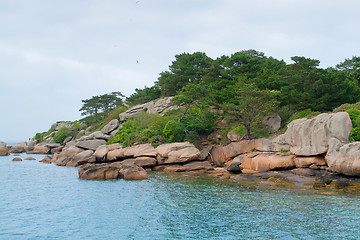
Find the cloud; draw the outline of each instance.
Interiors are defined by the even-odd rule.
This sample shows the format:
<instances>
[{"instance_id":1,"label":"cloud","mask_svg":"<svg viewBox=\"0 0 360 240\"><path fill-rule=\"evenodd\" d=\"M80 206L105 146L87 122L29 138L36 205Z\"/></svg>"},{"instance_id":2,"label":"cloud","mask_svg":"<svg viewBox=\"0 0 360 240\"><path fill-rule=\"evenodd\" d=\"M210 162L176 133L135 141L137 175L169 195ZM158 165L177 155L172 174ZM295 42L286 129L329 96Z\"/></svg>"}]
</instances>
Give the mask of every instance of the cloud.
<instances>
[{"instance_id":1,"label":"cloud","mask_svg":"<svg viewBox=\"0 0 360 240\"><path fill-rule=\"evenodd\" d=\"M9 138L21 140L38 131L46 131L55 120L74 120L80 117L78 110L81 106L81 100L112 91L120 91L127 95L133 93L134 89L152 85L160 73L168 68L177 53L203 51L213 58L247 49L255 49L273 57L290 61L290 57L297 55L320 59L323 67L332 66L354 55L360 55L358 44L360 37L360 17L358 13L360 1L354 0L337 1L333 0L226 0L222 1L214 0L142 0L138 3L134 0L45 1L3 0L0 4L0 29L2 36L0 43L0 102L4 103L2 109L9 114L0 119L0 140ZM25 118L27 127L19 127Z\"/></svg>"}]
</instances>

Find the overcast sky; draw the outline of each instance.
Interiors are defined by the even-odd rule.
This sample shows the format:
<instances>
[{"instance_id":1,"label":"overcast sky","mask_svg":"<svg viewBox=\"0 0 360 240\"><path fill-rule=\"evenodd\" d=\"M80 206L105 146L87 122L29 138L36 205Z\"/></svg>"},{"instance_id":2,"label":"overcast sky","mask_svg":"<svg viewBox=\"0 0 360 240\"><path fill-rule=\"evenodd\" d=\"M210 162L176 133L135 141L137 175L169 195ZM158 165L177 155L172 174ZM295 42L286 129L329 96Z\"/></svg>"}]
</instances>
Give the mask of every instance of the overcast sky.
<instances>
[{"instance_id":1,"label":"overcast sky","mask_svg":"<svg viewBox=\"0 0 360 240\"><path fill-rule=\"evenodd\" d=\"M0 0L0 140L8 142L24 141L40 132L47 131L54 122L61 120L76 120L81 118L79 110L82 104L81 100L114 91L120 91L127 96L133 93L135 88L151 87L161 72L167 70L175 55L185 52L192 53L200 50L213 58L234 53L242 50L253 49L263 52L267 55L290 62L291 56L303 56L320 60L322 67L334 66L348 58L360 55L360 1L354 0L106 0Z\"/></svg>"}]
</instances>

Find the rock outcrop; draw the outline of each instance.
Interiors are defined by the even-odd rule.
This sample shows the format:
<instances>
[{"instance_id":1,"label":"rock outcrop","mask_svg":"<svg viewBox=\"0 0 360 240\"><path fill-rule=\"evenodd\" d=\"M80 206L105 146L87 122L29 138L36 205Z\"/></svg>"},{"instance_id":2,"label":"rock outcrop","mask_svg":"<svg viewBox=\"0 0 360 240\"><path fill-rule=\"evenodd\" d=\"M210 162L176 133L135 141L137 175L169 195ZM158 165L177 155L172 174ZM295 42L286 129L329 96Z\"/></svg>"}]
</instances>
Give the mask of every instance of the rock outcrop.
<instances>
[{"instance_id":1,"label":"rock outcrop","mask_svg":"<svg viewBox=\"0 0 360 240\"><path fill-rule=\"evenodd\" d=\"M156 150L159 154L157 159L160 165L161 164L166 164L183 163L192 161L197 160L199 159L201 154L199 150L192 144L187 142L179 142L181 143L176 143L164 144L157 147Z\"/></svg>"},{"instance_id":2,"label":"rock outcrop","mask_svg":"<svg viewBox=\"0 0 360 240\"><path fill-rule=\"evenodd\" d=\"M294 160L295 156L293 155L279 153L275 154L271 152L253 152L255 153L251 153L245 154L240 156L241 167L245 169L250 169L256 171L263 172L265 171L291 169L296 167Z\"/></svg>"},{"instance_id":3,"label":"rock outcrop","mask_svg":"<svg viewBox=\"0 0 360 240\"><path fill-rule=\"evenodd\" d=\"M116 119L111 120L107 125L106 125L102 128L101 132L105 134L110 134L119 127L119 121Z\"/></svg>"},{"instance_id":4,"label":"rock outcrop","mask_svg":"<svg viewBox=\"0 0 360 240\"><path fill-rule=\"evenodd\" d=\"M290 152L298 156L314 156L323 154L329 151L329 143L330 139L334 138L338 140L343 144L349 143L348 139L350 132L352 129L352 122L347 112L339 112L330 114L324 113L319 115L311 119L298 119L290 123L287 130L283 135L279 136L276 140L283 144L286 144L290 146Z\"/></svg>"},{"instance_id":5,"label":"rock outcrop","mask_svg":"<svg viewBox=\"0 0 360 240\"><path fill-rule=\"evenodd\" d=\"M105 145L106 141L102 139L93 139L89 140L86 140L80 141L75 144L76 147L81 148L87 150L91 150L95 151L99 146L104 145Z\"/></svg>"},{"instance_id":6,"label":"rock outcrop","mask_svg":"<svg viewBox=\"0 0 360 240\"><path fill-rule=\"evenodd\" d=\"M59 166L66 166L67 163L73 160L76 155L82 151L84 151L79 148L75 147L71 147L67 149L62 151L62 152L54 154L53 159L52 157L52 162Z\"/></svg>"},{"instance_id":7,"label":"rock outcrop","mask_svg":"<svg viewBox=\"0 0 360 240\"><path fill-rule=\"evenodd\" d=\"M99 180L116 179L122 178L126 180L141 180L149 178L146 172L143 168L135 165L127 165L115 166L105 164L101 165L90 166L79 169L79 179L95 180Z\"/></svg>"},{"instance_id":8,"label":"rock outcrop","mask_svg":"<svg viewBox=\"0 0 360 240\"><path fill-rule=\"evenodd\" d=\"M92 150L86 150L81 152L80 152L75 155L71 160L66 163L66 166L71 167L75 167L80 166L86 163L95 163L96 159L94 155L94 151Z\"/></svg>"},{"instance_id":9,"label":"rock outcrop","mask_svg":"<svg viewBox=\"0 0 360 240\"><path fill-rule=\"evenodd\" d=\"M25 152L27 147L27 143L25 142L20 142L22 143L18 143L11 147L10 153L21 153Z\"/></svg>"},{"instance_id":10,"label":"rock outcrop","mask_svg":"<svg viewBox=\"0 0 360 240\"><path fill-rule=\"evenodd\" d=\"M8 156L10 153L9 148L5 146L6 147L0 147L0 156Z\"/></svg>"},{"instance_id":11,"label":"rock outcrop","mask_svg":"<svg viewBox=\"0 0 360 240\"><path fill-rule=\"evenodd\" d=\"M326 157L327 163L329 167L329 170L340 173L350 176L360 176L360 142L354 142L352 143L346 144L342 146L333 144L332 143L333 151L328 153Z\"/></svg>"},{"instance_id":12,"label":"rock outcrop","mask_svg":"<svg viewBox=\"0 0 360 240\"><path fill-rule=\"evenodd\" d=\"M125 122L128 118L138 116L144 113L154 114L158 114L162 115L166 113L168 111L174 109L178 109L179 107L171 104L171 101L173 97L167 97L165 98L143 104L135 106L124 112L119 115L120 122Z\"/></svg>"},{"instance_id":13,"label":"rock outcrop","mask_svg":"<svg viewBox=\"0 0 360 240\"><path fill-rule=\"evenodd\" d=\"M0 142L0 149L2 147L6 147L7 146L5 142L1 141Z\"/></svg>"},{"instance_id":14,"label":"rock outcrop","mask_svg":"<svg viewBox=\"0 0 360 240\"><path fill-rule=\"evenodd\" d=\"M47 156L45 156L42 160L38 161L40 162L48 164L51 164L51 157Z\"/></svg>"},{"instance_id":15,"label":"rock outcrop","mask_svg":"<svg viewBox=\"0 0 360 240\"><path fill-rule=\"evenodd\" d=\"M31 149L33 150L29 150L29 147L26 152L29 154L46 154L50 153L50 148L48 146L44 145L36 145Z\"/></svg>"},{"instance_id":16,"label":"rock outcrop","mask_svg":"<svg viewBox=\"0 0 360 240\"><path fill-rule=\"evenodd\" d=\"M269 132L270 133L274 133L280 129L281 125L281 117L277 114L273 114L269 116L268 116L263 119L262 123Z\"/></svg>"},{"instance_id":17,"label":"rock outcrop","mask_svg":"<svg viewBox=\"0 0 360 240\"><path fill-rule=\"evenodd\" d=\"M214 165L219 166L224 166L224 164L239 155L250 152L256 147L256 140L243 140L239 142L233 142L225 146L218 145L214 147L211 151L212 160Z\"/></svg>"}]
</instances>

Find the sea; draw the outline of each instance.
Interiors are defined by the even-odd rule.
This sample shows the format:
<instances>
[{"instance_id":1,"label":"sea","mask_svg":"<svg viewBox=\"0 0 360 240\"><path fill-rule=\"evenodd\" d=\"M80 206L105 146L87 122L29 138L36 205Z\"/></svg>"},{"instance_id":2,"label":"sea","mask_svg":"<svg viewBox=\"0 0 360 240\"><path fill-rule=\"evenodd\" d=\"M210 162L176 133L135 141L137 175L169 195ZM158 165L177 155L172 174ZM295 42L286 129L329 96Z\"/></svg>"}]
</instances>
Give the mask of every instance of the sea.
<instances>
[{"instance_id":1,"label":"sea","mask_svg":"<svg viewBox=\"0 0 360 240\"><path fill-rule=\"evenodd\" d=\"M360 193L355 191L322 189L318 190L308 187L263 184L256 182L244 182L232 180L225 180L198 175L182 173L172 173L150 172L148 180L136 181L114 180L99 181L89 180L78 180L78 168L61 167L39 162L45 155L30 155L38 159L13 162L14 156L0 157L0 240L27 239L208 239L302 239L306 240L317 239L360 239ZM29 156L21 153L20 157L24 159Z\"/></svg>"}]
</instances>

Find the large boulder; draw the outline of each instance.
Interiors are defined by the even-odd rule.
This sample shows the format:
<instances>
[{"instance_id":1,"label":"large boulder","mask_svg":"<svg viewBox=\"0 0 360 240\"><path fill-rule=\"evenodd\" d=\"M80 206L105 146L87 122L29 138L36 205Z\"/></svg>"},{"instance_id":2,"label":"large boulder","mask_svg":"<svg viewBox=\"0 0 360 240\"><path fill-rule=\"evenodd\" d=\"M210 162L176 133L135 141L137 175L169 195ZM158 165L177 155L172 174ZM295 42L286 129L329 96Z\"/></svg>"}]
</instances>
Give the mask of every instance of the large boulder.
<instances>
[{"instance_id":1,"label":"large boulder","mask_svg":"<svg viewBox=\"0 0 360 240\"><path fill-rule=\"evenodd\" d=\"M71 167L76 167L82 165L86 163L95 163L96 160L94 155L94 151L92 150L86 150L81 152L80 152L75 155L71 160L66 163L66 166Z\"/></svg>"},{"instance_id":2,"label":"large boulder","mask_svg":"<svg viewBox=\"0 0 360 240\"><path fill-rule=\"evenodd\" d=\"M52 162L59 166L66 166L66 164L74 159L74 158L78 153L83 151L82 149L75 147L71 147L67 149L62 151L62 152L54 154L53 159L52 157Z\"/></svg>"},{"instance_id":3,"label":"large boulder","mask_svg":"<svg viewBox=\"0 0 360 240\"><path fill-rule=\"evenodd\" d=\"M0 156L8 156L10 153L9 148L5 146L6 147L0 147Z\"/></svg>"},{"instance_id":4,"label":"large boulder","mask_svg":"<svg viewBox=\"0 0 360 240\"><path fill-rule=\"evenodd\" d=\"M352 123L348 113L344 112L340 112L336 113L324 113L319 115L312 119L305 119L307 118L298 119L290 123L286 132L282 136L283 141L290 146L290 152L299 156L313 156L326 153L329 149L329 140L333 138L337 139L343 144L348 143L348 139L350 132L352 129Z\"/></svg>"},{"instance_id":5,"label":"large boulder","mask_svg":"<svg viewBox=\"0 0 360 240\"><path fill-rule=\"evenodd\" d=\"M121 122L123 122L132 117L138 116L146 112L147 110L147 105L146 103L144 104L138 105L134 107L133 107L128 110L124 112L119 114L119 118Z\"/></svg>"},{"instance_id":6,"label":"large boulder","mask_svg":"<svg viewBox=\"0 0 360 240\"><path fill-rule=\"evenodd\" d=\"M36 145L31 149L33 150L27 150L27 153L30 154L46 154L50 153L50 148L44 145Z\"/></svg>"},{"instance_id":7,"label":"large boulder","mask_svg":"<svg viewBox=\"0 0 360 240\"><path fill-rule=\"evenodd\" d=\"M148 177L147 173L143 168L133 164L125 164L120 166L120 170L119 172L125 180L139 180L148 179Z\"/></svg>"},{"instance_id":8,"label":"large boulder","mask_svg":"<svg viewBox=\"0 0 360 240\"><path fill-rule=\"evenodd\" d=\"M146 171L142 168L138 166L134 165L127 165L115 166L104 164L100 165L90 166L83 168L78 169L80 179L96 180L117 179L122 178L126 180L138 180L147 179L148 177Z\"/></svg>"},{"instance_id":9,"label":"large boulder","mask_svg":"<svg viewBox=\"0 0 360 240\"><path fill-rule=\"evenodd\" d=\"M97 162L101 162L105 160L106 158L106 156L109 151L107 147L105 146L107 145L102 145L98 147L95 152L94 155L97 161Z\"/></svg>"},{"instance_id":10,"label":"large boulder","mask_svg":"<svg viewBox=\"0 0 360 240\"><path fill-rule=\"evenodd\" d=\"M281 118L277 113L270 115L266 117L263 119L262 123L269 132L270 133L274 133L280 129L281 125Z\"/></svg>"},{"instance_id":11,"label":"large boulder","mask_svg":"<svg viewBox=\"0 0 360 240\"><path fill-rule=\"evenodd\" d=\"M145 168L149 168L154 167L157 163L156 159L152 157L136 157L138 158L131 159L127 159L121 162L121 163L126 165L133 164L134 164L141 167Z\"/></svg>"},{"instance_id":12,"label":"large boulder","mask_svg":"<svg viewBox=\"0 0 360 240\"><path fill-rule=\"evenodd\" d=\"M126 157L142 157L140 156L147 157L156 157L158 153L156 149L150 144L138 144L140 145L135 145L130 147L124 148L124 153Z\"/></svg>"},{"instance_id":13,"label":"large boulder","mask_svg":"<svg viewBox=\"0 0 360 240\"><path fill-rule=\"evenodd\" d=\"M121 145L117 143L109 145L102 145L97 148L94 154L98 163L99 162L107 161L107 155L109 151L112 151L116 149L121 149ZM113 161L116 157L112 159Z\"/></svg>"},{"instance_id":14,"label":"large boulder","mask_svg":"<svg viewBox=\"0 0 360 240\"><path fill-rule=\"evenodd\" d=\"M320 155L321 156L302 157L300 157L298 156L294 158L294 161L297 168L307 168L313 165L318 166L325 166L326 164L326 162L324 156Z\"/></svg>"},{"instance_id":15,"label":"large boulder","mask_svg":"<svg viewBox=\"0 0 360 240\"><path fill-rule=\"evenodd\" d=\"M231 160L238 155L250 152L256 147L256 141L254 140L243 140L239 142L233 142L225 146L218 145L211 150L211 155L213 163L218 166L222 166L227 162Z\"/></svg>"},{"instance_id":16,"label":"large boulder","mask_svg":"<svg viewBox=\"0 0 360 240\"><path fill-rule=\"evenodd\" d=\"M166 158L167 158L169 153L175 151L176 151L187 148L192 148L196 147L192 144L188 142L175 142L177 143L172 143L159 145L156 149L156 150L161 157Z\"/></svg>"},{"instance_id":17,"label":"large boulder","mask_svg":"<svg viewBox=\"0 0 360 240\"><path fill-rule=\"evenodd\" d=\"M102 128L101 132L105 134L109 134L119 127L119 121L116 119L114 119L112 120Z\"/></svg>"},{"instance_id":18,"label":"large boulder","mask_svg":"<svg viewBox=\"0 0 360 240\"><path fill-rule=\"evenodd\" d=\"M295 156L293 155L277 153L267 152L257 152L255 153L251 153L245 154L240 156L239 161L241 162L241 166L242 168L262 172L273 170L279 170L290 169L295 168L295 164L294 160Z\"/></svg>"},{"instance_id":19,"label":"large boulder","mask_svg":"<svg viewBox=\"0 0 360 240\"><path fill-rule=\"evenodd\" d=\"M147 109L147 113L153 114L157 114L164 115L167 111L180 108L178 107L180 106L173 105L171 102L173 98L174 97L167 97L154 101L149 102Z\"/></svg>"},{"instance_id":20,"label":"large boulder","mask_svg":"<svg viewBox=\"0 0 360 240\"><path fill-rule=\"evenodd\" d=\"M108 141L110 138L110 136L106 134L105 134L101 131L97 131L95 132L90 134L89 136L94 138L92 139L102 139Z\"/></svg>"},{"instance_id":21,"label":"large boulder","mask_svg":"<svg viewBox=\"0 0 360 240\"><path fill-rule=\"evenodd\" d=\"M158 159L159 164L166 164L183 163L191 161L197 160L200 158L201 154L199 150L192 144L187 142L178 142L180 143L175 143L165 144L158 146L156 149L159 154Z\"/></svg>"},{"instance_id":22,"label":"large boulder","mask_svg":"<svg viewBox=\"0 0 360 240\"><path fill-rule=\"evenodd\" d=\"M0 147L6 147L7 146L5 142L1 141L0 142Z\"/></svg>"},{"instance_id":23,"label":"large boulder","mask_svg":"<svg viewBox=\"0 0 360 240\"><path fill-rule=\"evenodd\" d=\"M86 140L77 142L75 146L80 148L88 150L92 150L95 151L99 146L107 144L106 143L106 141L101 139L94 139L92 140Z\"/></svg>"},{"instance_id":24,"label":"large boulder","mask_svg":"<svg viewBox=\"0 0 360 240\"><path fill-rule=\"evenodd\" d=\"M107 156L107 160L110 161L116 161L123 160L125 157L125 153L124 149L119 148L121 149L116 149L109 151L108 150Z\"/></svg>"},{"instance_id":25,"label":"large boulder","mask_svg":"<svg viewBox=\"0 0 360 240\"><path fill-rule=\"evenodd\" d=\"M120 122L124 122L125 121L129 118L131 117L138 116L144 113L154 114L158 114L162 115L166 113L168 111L173 109L177 109L180 107L173 105L172 105L171 101L173 97L165 97L167 98L160 99L156 101L151 101L147 103L135 106L124 112L119 115Z\"/></svg>"},{"instance_id":26,"label":"large boulder","mask_svg":"<svg viewBox=\"0 0 360 240\"><path fill-rule=\"evenodd\" d=\"M84 168L79 168L78 172L79 176L80 179L95 180L117 179L118 179L122 177L122 176L119 171L121 169L118 167L107 165L96 165L94 166L88 166Z\"/></svg>"},{"instance_id":27,"label":"large boulder","mask_svg":"<svg viewBox=\"0 0 360 240\"><path fill-rule=\"evenodd\" d=\"M30 141L29 143L28 141L26 148L25 147L26 152L31 152L34 148L36 146L36 142L34 141Z\"/></svg>"},{"instance_id":28,"label":"large boulder","mask_svg":"<svg viewBox=\"0 0 360 240\"><path fill-rule=\"evenodd\" d=\"M11 147L10 153L21 153L25 152L27 147L27 143L25 142L21 142L19 143L18 143Z\"/></svg>"},{"instance_id":29,"label":"large boulder","mask_svg":"<svg viewBox=\"0 0 360 240\"><path fill-rule=\"evenodd\" d=\"M360 142L355 142L343 145L343 146L338 142L334 139L331 140L333 141L331 144L332 151L328 153L326 157L327 163L329 167L329 170L340 173L344 174L344 175L360 177Z\"/></svg>"}]
</instances>

